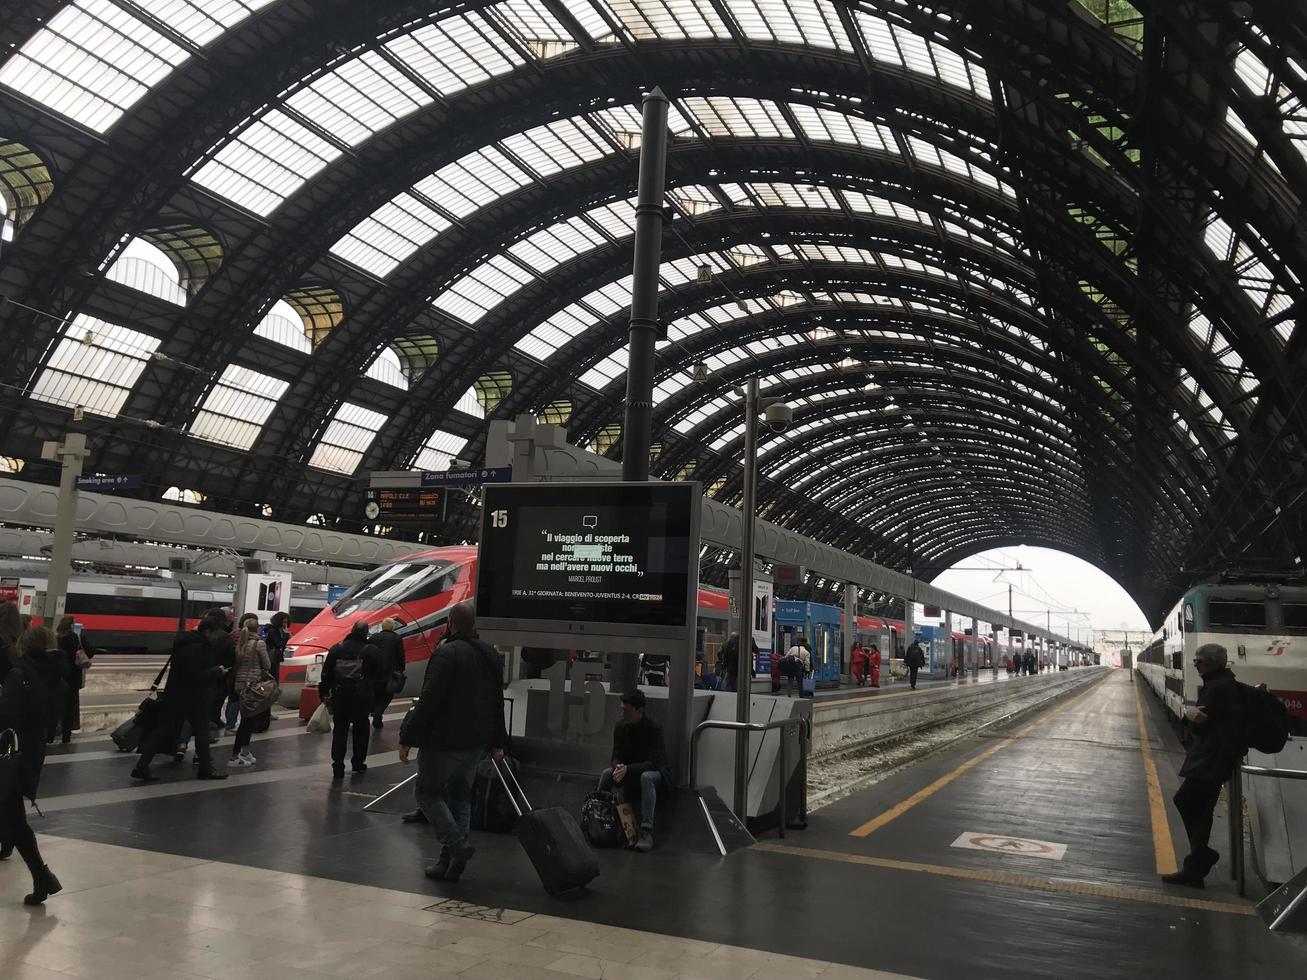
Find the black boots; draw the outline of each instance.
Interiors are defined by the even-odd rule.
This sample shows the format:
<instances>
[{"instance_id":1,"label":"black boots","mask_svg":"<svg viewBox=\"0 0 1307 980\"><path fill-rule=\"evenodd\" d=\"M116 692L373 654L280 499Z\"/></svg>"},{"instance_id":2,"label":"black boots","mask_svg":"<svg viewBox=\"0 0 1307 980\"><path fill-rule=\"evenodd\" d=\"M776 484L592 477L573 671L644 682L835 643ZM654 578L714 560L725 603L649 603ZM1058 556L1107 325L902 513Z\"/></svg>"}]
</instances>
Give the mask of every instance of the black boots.
<instances>
[{"instance_id":1,"label":"black boots","mask_svg":"<svg viewBox=\"0 0 1307 980\"><path fill-rule=\"evenodd\" d=\"M49 896L56 894L62 890L62 885L46 865L42 864L34 875L34 892L24 897L24 905L29 906L41 906Z\"/></svg>"},{"instance_id":2,"label":"black boots","mask_svg":"<svg viewBox=\"0 0 1307 980\"><path fill-rule=\"evenodd\" d=\"M441 850L437 863L425 869L425 876L430 879L435 880L445 880L447 874L449 870L451 856L450 847L444 846Z\"/></svg>"},{"instance_id":3,"label":"black boots","mask_svg":"<svg viewBox=\"0 0 1307 980\"><path fill-rule=\"evenodd\" d=\"M472 845L466 845L460 848L443 847L438 863L426 869L425 874L429 879L442 881L457 882L476 850Z\"/></svg>"}]
</instances>

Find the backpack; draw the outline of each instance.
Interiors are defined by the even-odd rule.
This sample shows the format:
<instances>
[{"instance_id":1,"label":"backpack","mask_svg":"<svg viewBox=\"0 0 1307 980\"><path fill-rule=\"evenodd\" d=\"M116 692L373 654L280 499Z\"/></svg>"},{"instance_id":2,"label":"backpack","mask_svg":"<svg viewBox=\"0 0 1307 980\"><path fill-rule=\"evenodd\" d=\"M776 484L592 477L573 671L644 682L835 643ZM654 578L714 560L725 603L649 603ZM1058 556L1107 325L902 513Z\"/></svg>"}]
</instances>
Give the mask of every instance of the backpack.
<instances>
[{"instance_id":1,"label":"backpack","mask_svg":"<svg viewBox=\"0 0 1307 980\"><path fill-rule=\"evenodd\" d=\"M1281 699L1263 688L1238 682L1244 713L1244 743L1247 748L1266 754L1275 754L1281 751L1287 743L1289 735L1289 718L1287 708Z\"/></svg>"},{"instance_id":2,"label":"backpack","mask_svg":"<svg viewBox=\"0 0 1307 980\"><path fill-rule=\"evenodd\" d=\"M337 647L337 658L334 665L334 674L336 685L354 685L363 680L364 670L364 661L362 651L356 656L347 656L344 645Z\"/></svg>"}]
</instances>

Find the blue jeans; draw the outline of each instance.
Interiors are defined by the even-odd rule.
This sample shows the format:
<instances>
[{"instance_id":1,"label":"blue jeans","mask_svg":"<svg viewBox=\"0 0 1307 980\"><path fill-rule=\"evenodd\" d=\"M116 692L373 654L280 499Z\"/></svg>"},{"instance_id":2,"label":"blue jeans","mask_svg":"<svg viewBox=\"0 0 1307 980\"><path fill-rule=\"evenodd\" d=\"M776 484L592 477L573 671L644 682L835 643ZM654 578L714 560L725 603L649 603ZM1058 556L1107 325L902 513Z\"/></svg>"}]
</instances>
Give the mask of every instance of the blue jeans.
<instances>
[{"instance_id":1,"label":"blue jeans","mask_svg":"<svg viewBox=\"0 0 1307 980\"><path fill-rule=\"evenodd\" d=\"M657 799L657 790L661 782L661 773L655 769L640 773L638 794L640 798L641 824L642 828L653 828ZM615 790L620 802L628 802L629 791L632 781L629 777L619 785L614 784L613 768L607 768L602 775L599 784L599 790L610 791Z\"/></svg>"},{"instance_id":2,"label":"blue jeans","mask_svg":"<svg viewBox=\"0 0 1307 980\"><path fill-rule=\"evenodd\" d=\"M418 804L444 846L455 849L467 846L470 829L471 805L471 793L479 763L484 753L483 747L466 749L425 749L418 752L418 774L415 786L415 796Z\"/></svg>"}]
</instances>

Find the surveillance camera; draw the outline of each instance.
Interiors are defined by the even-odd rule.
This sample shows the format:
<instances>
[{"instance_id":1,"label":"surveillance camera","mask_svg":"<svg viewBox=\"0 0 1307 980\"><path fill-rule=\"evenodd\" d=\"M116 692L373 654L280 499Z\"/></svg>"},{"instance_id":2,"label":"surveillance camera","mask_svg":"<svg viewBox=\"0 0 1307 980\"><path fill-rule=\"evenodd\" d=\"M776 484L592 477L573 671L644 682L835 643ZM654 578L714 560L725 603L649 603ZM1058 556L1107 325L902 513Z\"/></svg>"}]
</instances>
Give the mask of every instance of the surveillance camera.
<instances>
[{"instance_id":1,"label":"surveillance camera","mask_svg":"<svg viewBox=\"0 0 1307 980\"><path fill-rule=\"evenodd\" d=\"M772 432L779 433L785 431L791 423L793 416L793 410L789 405L782 403L774 403L766 408L764 412L764 418L767 425Z\"/></svg>"}]
</instances>

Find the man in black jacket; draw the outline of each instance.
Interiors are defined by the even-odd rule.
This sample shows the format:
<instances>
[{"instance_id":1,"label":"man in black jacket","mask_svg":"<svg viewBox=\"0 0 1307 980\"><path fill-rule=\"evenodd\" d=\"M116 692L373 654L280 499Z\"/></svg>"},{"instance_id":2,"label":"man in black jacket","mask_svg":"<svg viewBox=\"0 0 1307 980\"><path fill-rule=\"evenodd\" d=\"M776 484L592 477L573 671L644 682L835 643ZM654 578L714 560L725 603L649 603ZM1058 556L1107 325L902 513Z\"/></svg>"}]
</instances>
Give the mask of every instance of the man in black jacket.
<instances>
[{"instance_id":1,"label":"man in black jacket","mask_svg":"<svg viewBox=\"0 0 1307 980\"><path fill-rule=\"evenodd\" d=\"M361 620L354 623L348 636L330 650L324 662L319 687L321 698L330 702L333 725L333 735L331 751L333 778L342 778L344 774L344 759L352 728L353 736L352 771L356 774L364 774L370 738L369 719L385 670L380 653L369 639L367 623Z\"/></svg>"},{"instance_id":2,"label":"man in black jacket","mask_svg":"<svg viewBox=\"0 0 1307 980\"><path fill-rule=\"evenodd\" d=\"M1209 846L1214 812L1223 783L1227 781L1245 753L1242 697L1234 675L1227 667L1227 650L1218 644L1205 644L1196 650L1194 664L1203 680L1196 706L1186 708L1185 716L1190 726L1191 738L1180 773L1183 781L1173 800L1188 835L1190 850L1178 872L1162 876L1164 882L1201 888L1207 875L1219 860L1219 853Z\"/></svg>"},{"instance_id":3,"label":"man in black jacket","mask_svg":"<svg viewBox=\"0 0 1307 980\"><path fill-rule=\"evenodd\" d=\"M925 664L925 656L919 642L915 639L906 651L904 660L909 672L910 688L915 691L919 669Z\"/></svg>"},{"instance_id":4,"label":"man in black jacket","mask_svg":"<svg viewBox=\"0 0 1307 980\"><path fill-rule=\"evenodd\" d=\"M199 764L198 779L226 779L226 773L215 771L211 763L208 738L209 716L213 701L226 686L227 669L217 663L218 653L215 640L230 639L223 614L217 610L207 613L194 630L178 633L174 640L169 669L156 724L146 736L140 749L141 757L129 776L142 783L155 782L159 777L150 774L150 763L157 752L175 747L183 724L188 723L196 734L196 756Z\"/></svg>"},{"instance_id":5,"label":"man in black jacket","mask_svg":"<svg viewBox=\"0 0 1307 980\"><path fill-rule=\"evenodd\" d=\"M599 782L599 790L616 790L623 801L634 803L638 797L641 819L636 851L646 852L653 848L652 835L659 787L670 789L672 785L661 726L645 715L645 694L637 689L621 696L621 717L615 727L613 737L612 766L604 771Z\"/></svg>"},{"instance_id":6,"label":"man in black jacket","mask_svg":"<svg viewBox=\"0 0 1307 980\"><path fill-rule=\"evenodd\" d=\"M465 601L450 608L448 634L431 659L425 675L421 695L403 723L400 734L400 762L408 763L412 747L419 749L415 797L443 845L438 863L426 869L426 876L434 880L458 881L476 849L470 843L471 792L479 763L487 748L492 748L496 759L501 759L509 741L503 718L503 667L497 651L476 637L473 606Z\"/></svg>"},{"instance_id":7,"label":"man in black jacket","mask_svg":"<svg viewBox=\"0 0 1307 980\"><path fill-rule=\"evenodd\" d=\"M373 708L373 728L380 729L384 726L383 715L391 702L394 694L387 688L387 683L394 674L404 675L406 666L403 640L396 631L400 621L388 616L380 623L380 630L371 636L371 642L377 650L385 669L385 674L378 690Z\"/></svg>"}]
</instances>

